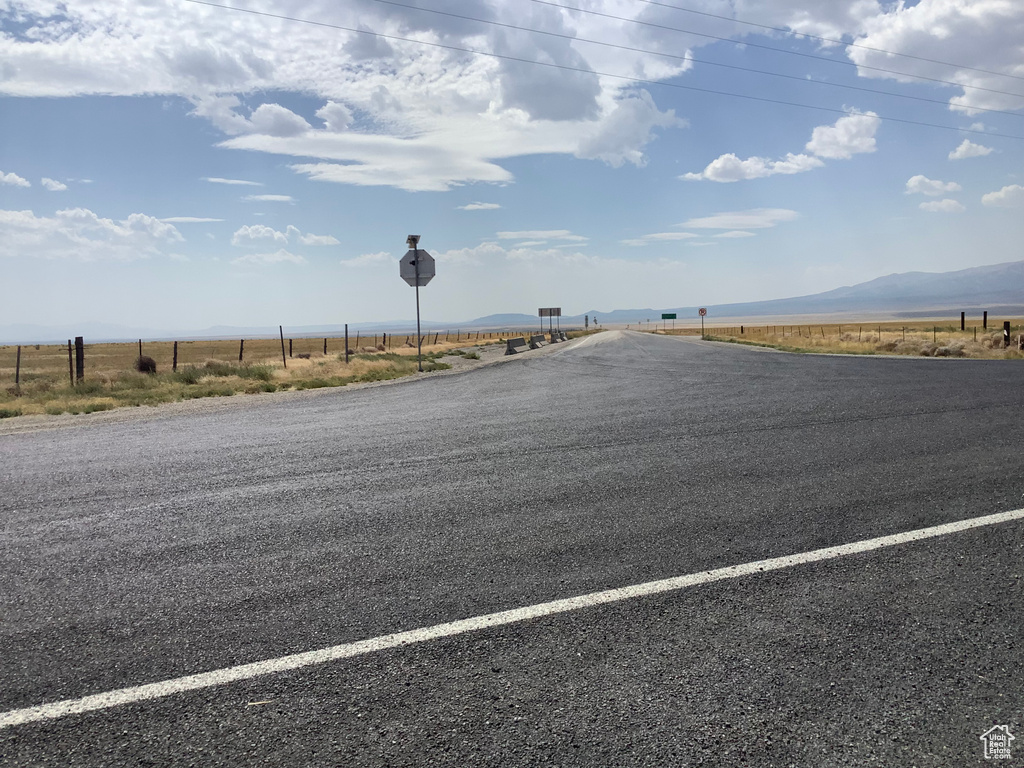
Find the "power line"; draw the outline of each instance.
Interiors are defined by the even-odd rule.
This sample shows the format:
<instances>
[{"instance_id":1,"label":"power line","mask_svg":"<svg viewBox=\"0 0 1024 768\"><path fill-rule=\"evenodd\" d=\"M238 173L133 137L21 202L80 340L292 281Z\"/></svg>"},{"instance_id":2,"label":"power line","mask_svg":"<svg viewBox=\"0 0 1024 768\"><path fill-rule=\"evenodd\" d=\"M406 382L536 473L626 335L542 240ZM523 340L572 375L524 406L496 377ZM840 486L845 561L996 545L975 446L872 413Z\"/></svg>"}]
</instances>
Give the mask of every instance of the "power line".
<instances>
[{"instance_id":1,"label":"power line","mask_svg":"<svg viewBox=\"0 0 1024 768\"><path fill-rule=\"evenodd\" d=\"M203 0L183 0L192 4L333 29L396 41L528 64L622 80L639 84L705 93L849 116L863 114L856 111L811 105L675 83L663 82L642 78L604 72L478 50L365 30L319 21L224 5ZM995 137L1024 140L1024 136L998 133L880 115L875 114L873 118L885 121Z\"/></svg>"},{"instance_id":2,"label":"power line","mask_svg":"<svg viewBox=\"0 0 1024 768\"><path fill-rule=\"evenodd\" d=\"M947 106L949 101L899 93L836 82L808 80L804 77L700 59L690 56L683 56L580 37L570 34L532 28L445 11L406 4L392 0L374 0L382 4L505 28L622 50L712 66L792 80L806 84L813 84L877 94ZM971 107L978 111L998 113L1020 118L1024 116L1018 113L994 108Z\"/></svg>"},{"instance_id":3,"label":"power line","mask_svg":"<svg viewBox=\"0 0 1024 768\"><path fill-rule=\"evenodd\" d=\"M799 51L790 51L748 41L740 42L725 37L623 17L578 7L565 5L547 0L529 0L535 3L623 22L692 35L729 43L733 45L761 49L783 54L803 57L844 66L852 66L867 70L875 71L967 89L977 90L1020 98L1024 98L1024 94L1020 94L976 86L883 68L857 64Z\"/></svg>"},{"instance_id":4,"label":"power line","mask_svg":"<svg viewBox=\"0 0 1024 768\"><path fill-rule=\"evenodd\" d=\"M842 40L798 32L791 29L772 26L738 19L703 11L651 0L636 0L646 4L717 19L723 20L742 25L751 26L805 38L857 48L890 55L972 71L1020 80L1024 80L1024 77L940 60L868 46L862 44L846 42Z\"/></svg>"}]
</instances>

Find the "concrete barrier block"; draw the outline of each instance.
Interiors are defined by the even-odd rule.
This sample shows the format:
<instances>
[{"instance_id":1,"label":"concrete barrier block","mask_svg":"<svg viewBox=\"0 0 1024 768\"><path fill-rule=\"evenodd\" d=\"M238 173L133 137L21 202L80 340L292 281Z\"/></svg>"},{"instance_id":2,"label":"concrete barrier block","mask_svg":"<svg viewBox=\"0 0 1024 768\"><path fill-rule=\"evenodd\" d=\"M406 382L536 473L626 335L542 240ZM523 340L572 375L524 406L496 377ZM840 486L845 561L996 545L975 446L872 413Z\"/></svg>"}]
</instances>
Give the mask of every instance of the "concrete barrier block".
<instances>
[{"instance_id":1,"label":"concrete barrier block","mask_svg":"<svg viewBox=\"0 0 1024 768\"><path fill-rule=\"evenodd\" d=\"M559 343L562 339L560 338L560 334L556 332L552 332L550 335L550 343L554 344L555 343Z\"/></svg>"},{"instance_id":2,"label":"concrete barrier block","mask_svg":"<svg viewBox=\"0 0 1024 768\"><path fill-rule=\"evenodd\" d=\"M529 346L532 349L536 349L545 346L547 343L544 334L531 335Z\"/></svg>"},{"instance_id":3,"label":"concrete barrier block","mask_svg":"<svg viewBox=\"0 0 1024 768\"><path fill-rule=\"evenodd\" d=\"M531 347L526 341L524 337L514 337L516 338L511 338L506 341L506 355L511 355L528 351Z\"/></svg>"}]
</instances>

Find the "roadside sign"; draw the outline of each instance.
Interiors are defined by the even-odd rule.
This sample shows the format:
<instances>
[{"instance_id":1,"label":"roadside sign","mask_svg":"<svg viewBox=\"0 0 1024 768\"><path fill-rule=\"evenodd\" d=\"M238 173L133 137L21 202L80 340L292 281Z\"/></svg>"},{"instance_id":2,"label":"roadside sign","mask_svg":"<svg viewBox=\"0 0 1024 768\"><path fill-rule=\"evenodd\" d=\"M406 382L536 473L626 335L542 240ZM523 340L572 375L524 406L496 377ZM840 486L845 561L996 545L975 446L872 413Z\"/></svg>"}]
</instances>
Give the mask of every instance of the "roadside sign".
<instances>
[{"instance_id":1,"label":"roadside sign","mask_svg":"<svg viewBox=\"0 0 1024 768\"><path fill-rule=\"evenodd\" d=\"M561 317L561 307L555 307L553 308L539 308L539 317Z\"/></svg>"},{"instance_id":2,"label":"roadside sign","mask_svg":"<svg viewBox=\"0 0 1024 768\"><path fill-rule=\"evenodd\" d=\"M706 316L707 312L706 308L701 307L699 310L699 315L702 317Z\"/></svg>"},{"instance_id":3,"label":"roadside sign","mask_svg":"<svg viewBox=\"0 0 1024 768\"><path fill-rule=\"evenodd\" d=\"M411 286L426 286L435 275L435 262L432 256L426 251L422 249L408 250L400 261L400 276ZM419 282L417 284L417 265Z\"/></svg>"},{"instance_id":4,"label":"roadside sign","mask_svg":"<svg viewBox=\"0 0 1024 768\"><path fill-rule=\"evenodd\" d=\"M666 320L670 319L674 320L678 317L676 313L662 313L661 318L661 319Z\"/></svg>"}]
</instances>

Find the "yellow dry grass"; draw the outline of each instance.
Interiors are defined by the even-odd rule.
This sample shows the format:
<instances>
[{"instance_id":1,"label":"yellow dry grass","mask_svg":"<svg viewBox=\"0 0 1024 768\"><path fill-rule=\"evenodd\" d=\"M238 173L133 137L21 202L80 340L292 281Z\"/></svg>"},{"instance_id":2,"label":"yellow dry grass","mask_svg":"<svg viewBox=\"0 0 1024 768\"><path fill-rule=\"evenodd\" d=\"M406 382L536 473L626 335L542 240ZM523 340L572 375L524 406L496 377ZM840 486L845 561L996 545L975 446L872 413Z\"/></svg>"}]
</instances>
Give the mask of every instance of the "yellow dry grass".
<instances>
[{"instance_id":1,"label":"yellow dry grass","mask_svg":"<svg viewBox=\"0 0 1024 768\"><path fill-rule=\"evenodd\" d=\"M1024 353L1018 350L1019 340L1022 334L1022 319L1011 319L1011 344L1009 348L1003 346L1002 320L990 322L988 329L970 326L961 332L959 323L954 324L923 321L903 322L782 325L706 326L705 333L710 339L762 346L797 352L861 354L869 355L888 354L941 357L963 357L981 359L1024 359ZM699 327L666 331L670 335L700 335Z\"/></svg>"},{"instance_id":2,"label":"yellow dry grass","mask_svg":"<svg viewBox=\"0 0 1024 768\"><path fill-rule=\"evenodd\" d=\"M157 375L140 374L133 369L140 350L135 343L86 344L85 350L85 378L72 386L67 345L22 346L19 381L16 385L16 346L0 347L0 417L45 413L79 413L205 397L337 386L355 382L379 381L408 375L417 372L415 337L395 337L389 351L370 351L382 338L360 336L358 348L353 334L349 344L354 353L346 363L343 339L329 338L324 355L324 339L296 339L285 343L286 361L282 361L280 339L248 339L244 341L243 362L238 363L240 340L202 340L178 342L177 371L173 371L174 342L143 342L142 353L156 361ZM497 334L429 335L423 347L425 371L450 367L442 359L456 349L501 342Z\"/></svg>"}]
</instances>

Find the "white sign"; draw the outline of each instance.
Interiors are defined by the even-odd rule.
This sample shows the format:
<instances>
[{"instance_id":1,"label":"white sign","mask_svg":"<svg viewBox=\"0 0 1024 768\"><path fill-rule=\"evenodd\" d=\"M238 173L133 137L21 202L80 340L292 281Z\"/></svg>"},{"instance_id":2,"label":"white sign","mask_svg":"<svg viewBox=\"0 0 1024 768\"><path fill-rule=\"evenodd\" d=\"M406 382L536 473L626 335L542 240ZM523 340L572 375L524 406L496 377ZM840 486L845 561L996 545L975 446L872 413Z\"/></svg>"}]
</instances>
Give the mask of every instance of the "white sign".
<instances>
[{"instance_id":1,"label":"white sign","mask_svg":"<svg viewBox=\"0 0 1024 768\"><path fill-rule=\"evenodd\" d=\"M400 259L400 276L411 286L417 286L417 266L418 268L418 285L422 287L428 284L435 275L435 262L428 252L422 249L410 250Z\"/></svg>"},{"instance_id":2,"label":"white sign","mask_svg":"<svg viewBox=\"0 0 1024 768\"><path fill-rule=\"evenodd\" d=\"M699 308L699 315L702 317L706 315L707 313L707 309L702 307L703 308Z\"/></svg>"}]
</instances>

